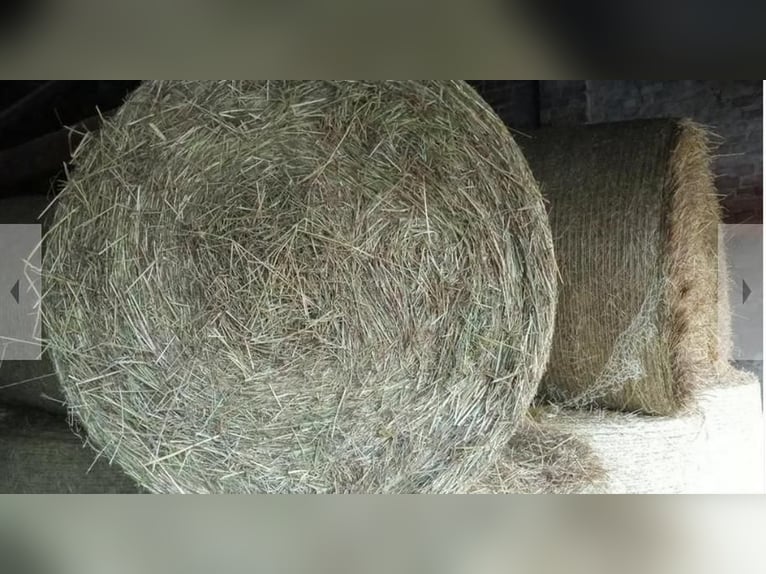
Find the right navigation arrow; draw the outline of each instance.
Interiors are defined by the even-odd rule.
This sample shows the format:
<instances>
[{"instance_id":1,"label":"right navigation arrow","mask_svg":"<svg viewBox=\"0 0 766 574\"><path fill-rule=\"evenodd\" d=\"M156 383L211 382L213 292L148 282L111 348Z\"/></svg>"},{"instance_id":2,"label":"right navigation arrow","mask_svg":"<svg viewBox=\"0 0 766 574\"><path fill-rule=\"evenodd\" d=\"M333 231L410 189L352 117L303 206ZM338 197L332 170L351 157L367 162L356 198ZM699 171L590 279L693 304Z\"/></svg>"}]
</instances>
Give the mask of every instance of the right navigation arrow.
<instances>
[{"instance_id":1,"label":"right navigation arrow","mask_svg":"<svg viewBox=\"0 0 766 574\"><path fill-rule=\"evenodd\" d=\"M742 283L742 303L744 304L748 298L751 293L751 290L743 278Z\"/></svg>"}]
</instances>

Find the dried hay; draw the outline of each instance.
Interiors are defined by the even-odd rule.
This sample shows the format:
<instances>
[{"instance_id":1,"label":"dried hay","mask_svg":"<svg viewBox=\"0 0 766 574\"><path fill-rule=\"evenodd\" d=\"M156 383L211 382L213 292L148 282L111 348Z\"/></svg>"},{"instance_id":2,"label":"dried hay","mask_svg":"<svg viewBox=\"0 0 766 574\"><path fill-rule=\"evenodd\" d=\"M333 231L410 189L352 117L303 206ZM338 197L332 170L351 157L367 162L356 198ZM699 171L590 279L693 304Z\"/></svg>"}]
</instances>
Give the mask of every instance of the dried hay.
<instances>
[{"instance_id":1,"label":"dried hay","mask_svg":"<svg viewBox=\"0 0 766 574\"><path fill-rule=\"evenodd\" d=\"M556 284L551 238L541 197L522 155L502 123L468 86L460 81L309 82L151 82L140 87L113 120L87 139L75 155L76 170L60 198L44 261L44 322L69 404L96 447L152 492L451 492L464 490L500 457L535 394L550 351Z\"/></svg>"},{"instance_id":2,"label":"dried hay","mask_svg":"<svg viewBox=\"0 0 766 574\"><path fill-rule=\"evenodd\" d=\"M508 444L504 454L470 492L477 493L552 494L570 494L590 491L605 483L608 479L603 463L588 443L572 432L564 431L548 423L549 410L534 407Z\"/></svg>"},{"instance_id":3,"label":"dried hay","mask_svg":"<svg viewBox=\"0 0 766 574\"><path fill-rule=\"evenodd\" d=\"M550 363L541 385L543 398L566 407L600 406L666 416L687 407L695 389L716 378L717 370L728 359L727 302L720 302L723 322L719 337L717 233L720 214L710 167L709 140L704 130L690 121L654 120L543 130L520 142L550 206L550 219L560 273L559 304Z\"/></svg>"}]
</instances>

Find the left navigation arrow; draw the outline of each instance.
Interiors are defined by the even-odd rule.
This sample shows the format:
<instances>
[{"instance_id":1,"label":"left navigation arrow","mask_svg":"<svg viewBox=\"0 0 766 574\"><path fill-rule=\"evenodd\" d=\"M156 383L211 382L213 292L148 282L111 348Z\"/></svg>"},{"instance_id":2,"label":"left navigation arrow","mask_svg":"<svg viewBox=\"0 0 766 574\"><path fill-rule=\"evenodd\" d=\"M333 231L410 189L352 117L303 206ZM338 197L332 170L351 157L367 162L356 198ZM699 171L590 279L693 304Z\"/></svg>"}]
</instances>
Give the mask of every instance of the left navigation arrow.
<instances>
[{"instance_id":1,"label":"left navigation arrow","mask_svg":"<svg viewBox=\"0 0 766 574\"><path fill-rule=\"evenodd\" d=\"M18 279L11 289L10 292L18 305L19 301L19 282Z\"/></svg>"}]
</instances>

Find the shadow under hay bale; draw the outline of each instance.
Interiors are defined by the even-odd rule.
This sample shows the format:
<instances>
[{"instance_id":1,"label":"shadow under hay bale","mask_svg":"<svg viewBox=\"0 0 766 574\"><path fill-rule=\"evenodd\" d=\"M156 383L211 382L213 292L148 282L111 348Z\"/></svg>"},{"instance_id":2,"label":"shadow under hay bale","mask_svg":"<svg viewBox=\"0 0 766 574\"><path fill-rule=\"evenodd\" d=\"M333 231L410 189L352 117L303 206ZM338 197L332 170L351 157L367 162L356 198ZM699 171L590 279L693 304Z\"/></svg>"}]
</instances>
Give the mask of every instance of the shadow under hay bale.
<instances>
[{"instance_id":1,"label":"shadow under hay bale","mask_svg":"<svg viewBox=\"0 0 766 574\"><path fill-rule=\"evenodd\" d=\"M48 352L43 352L40 361L4 360L0 344L0 404L4 404L37 408L61 415L66 414L63 394ZM41 224L43 234L49 227L50 219L48 215L40 217L50 201L43 196L26 196L0 199L0 224Z\"/></svg>"},{"instance_id":2,"label":"shadow under hay bale","mask_svg":"<svg viewBox=\"0 0 766 574\"><path fill-rule=\"evenodd\" d=\"M142 85L111 122L83 143L74 160L77 168L60 199L44 262L44 322L68 402L93 441L140 483L155 492L454 492L468 488L504 450L535 394L549 353L555 302L555 262L542 199L522 155L500 120L465 82L310 82L153 82Z\"/></svg>"},{"instance_id":3,"label":"shadow under hay bale","mask_svg":"<svg viewBox=\"0 0 766 574\"><path fill-rule=\"evenodd\" d=\"M0 493L78 493L85 494L136 493L140 491L131 479L116 465L110 465L103 457L98 459L92 450L83 446L82 442L69 428L64 418L26 409L11 409L0 406L0 489Z\"/></svg>"},{"instance_id":4,"label":"shadow under hay bale","mask_svg":"<svg viewBox=\"0 0 766 574\"><path fill-rule=\"evenodd\" d=\"M0 365L0 404L15 406L31 407L62 416L66 415L67 411L62 389L53 365L48 354L43 354L40 361L3 361Z\"/></svg>"},{"instance_id":5,"label":"shadow under hay bale","mask_svg":"<svg viewBox=\"0 0 766 574\"><path fill-rule=\"evenodd\" d=\"M580 407L594 404L614 409L664 415L686 407L695 388L715 379L718 367L727 361L727 302L721 302L722 322L719 330L717 235L720 213L711 172L708 137L703 129L689 121L651 120L538 131L519 141L548 203L560 275L559 300L550 364L541 384L541 397L561 405Z\"/></svg>"}]
</instances>

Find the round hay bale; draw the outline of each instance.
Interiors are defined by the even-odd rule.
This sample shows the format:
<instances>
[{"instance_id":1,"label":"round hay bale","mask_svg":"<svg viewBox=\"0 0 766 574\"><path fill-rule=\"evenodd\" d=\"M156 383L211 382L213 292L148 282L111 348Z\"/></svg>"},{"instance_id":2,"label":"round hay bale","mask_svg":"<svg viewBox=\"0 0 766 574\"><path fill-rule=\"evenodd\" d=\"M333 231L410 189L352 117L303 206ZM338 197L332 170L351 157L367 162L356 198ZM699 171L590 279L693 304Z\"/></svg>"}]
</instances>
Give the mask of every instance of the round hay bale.
<instances>
[{"instance_id":1,"label":"round hay bale","mask_svg":"<svg viewBox=\"0 0 766 574\"><path fill-rule=\"evenodd\" d=\"M117 115L78 149L75 172L60 197L44 263L44 322L68 401L95 444L153 492L459 492L500 455L536 392L549 352L555 301L555 261L542 198L521 153L503 125L472 89L460 81L332 82L151 82L138 89Z\"/></svg>"},{"instance_id":2,"label":"round hay bale","mask_svg":"<svg viewBox=\"0 0 766 574\"><path fill-rule=\"evenodd\" d=\"M727 302L718 300L718 228L720 212L711 171L708 138L704 130L690 121L652 120L539 131L521 144L550 208L550 220L560 273L559 302L550 364L541 384L541 397L559 404L573 407L595 404L609 408L663 415L673 413L686 406L695 389L716 378L717 366L727 361ZM719 338L719 302L723 316Z\"/></svg>"}]
</instances>

